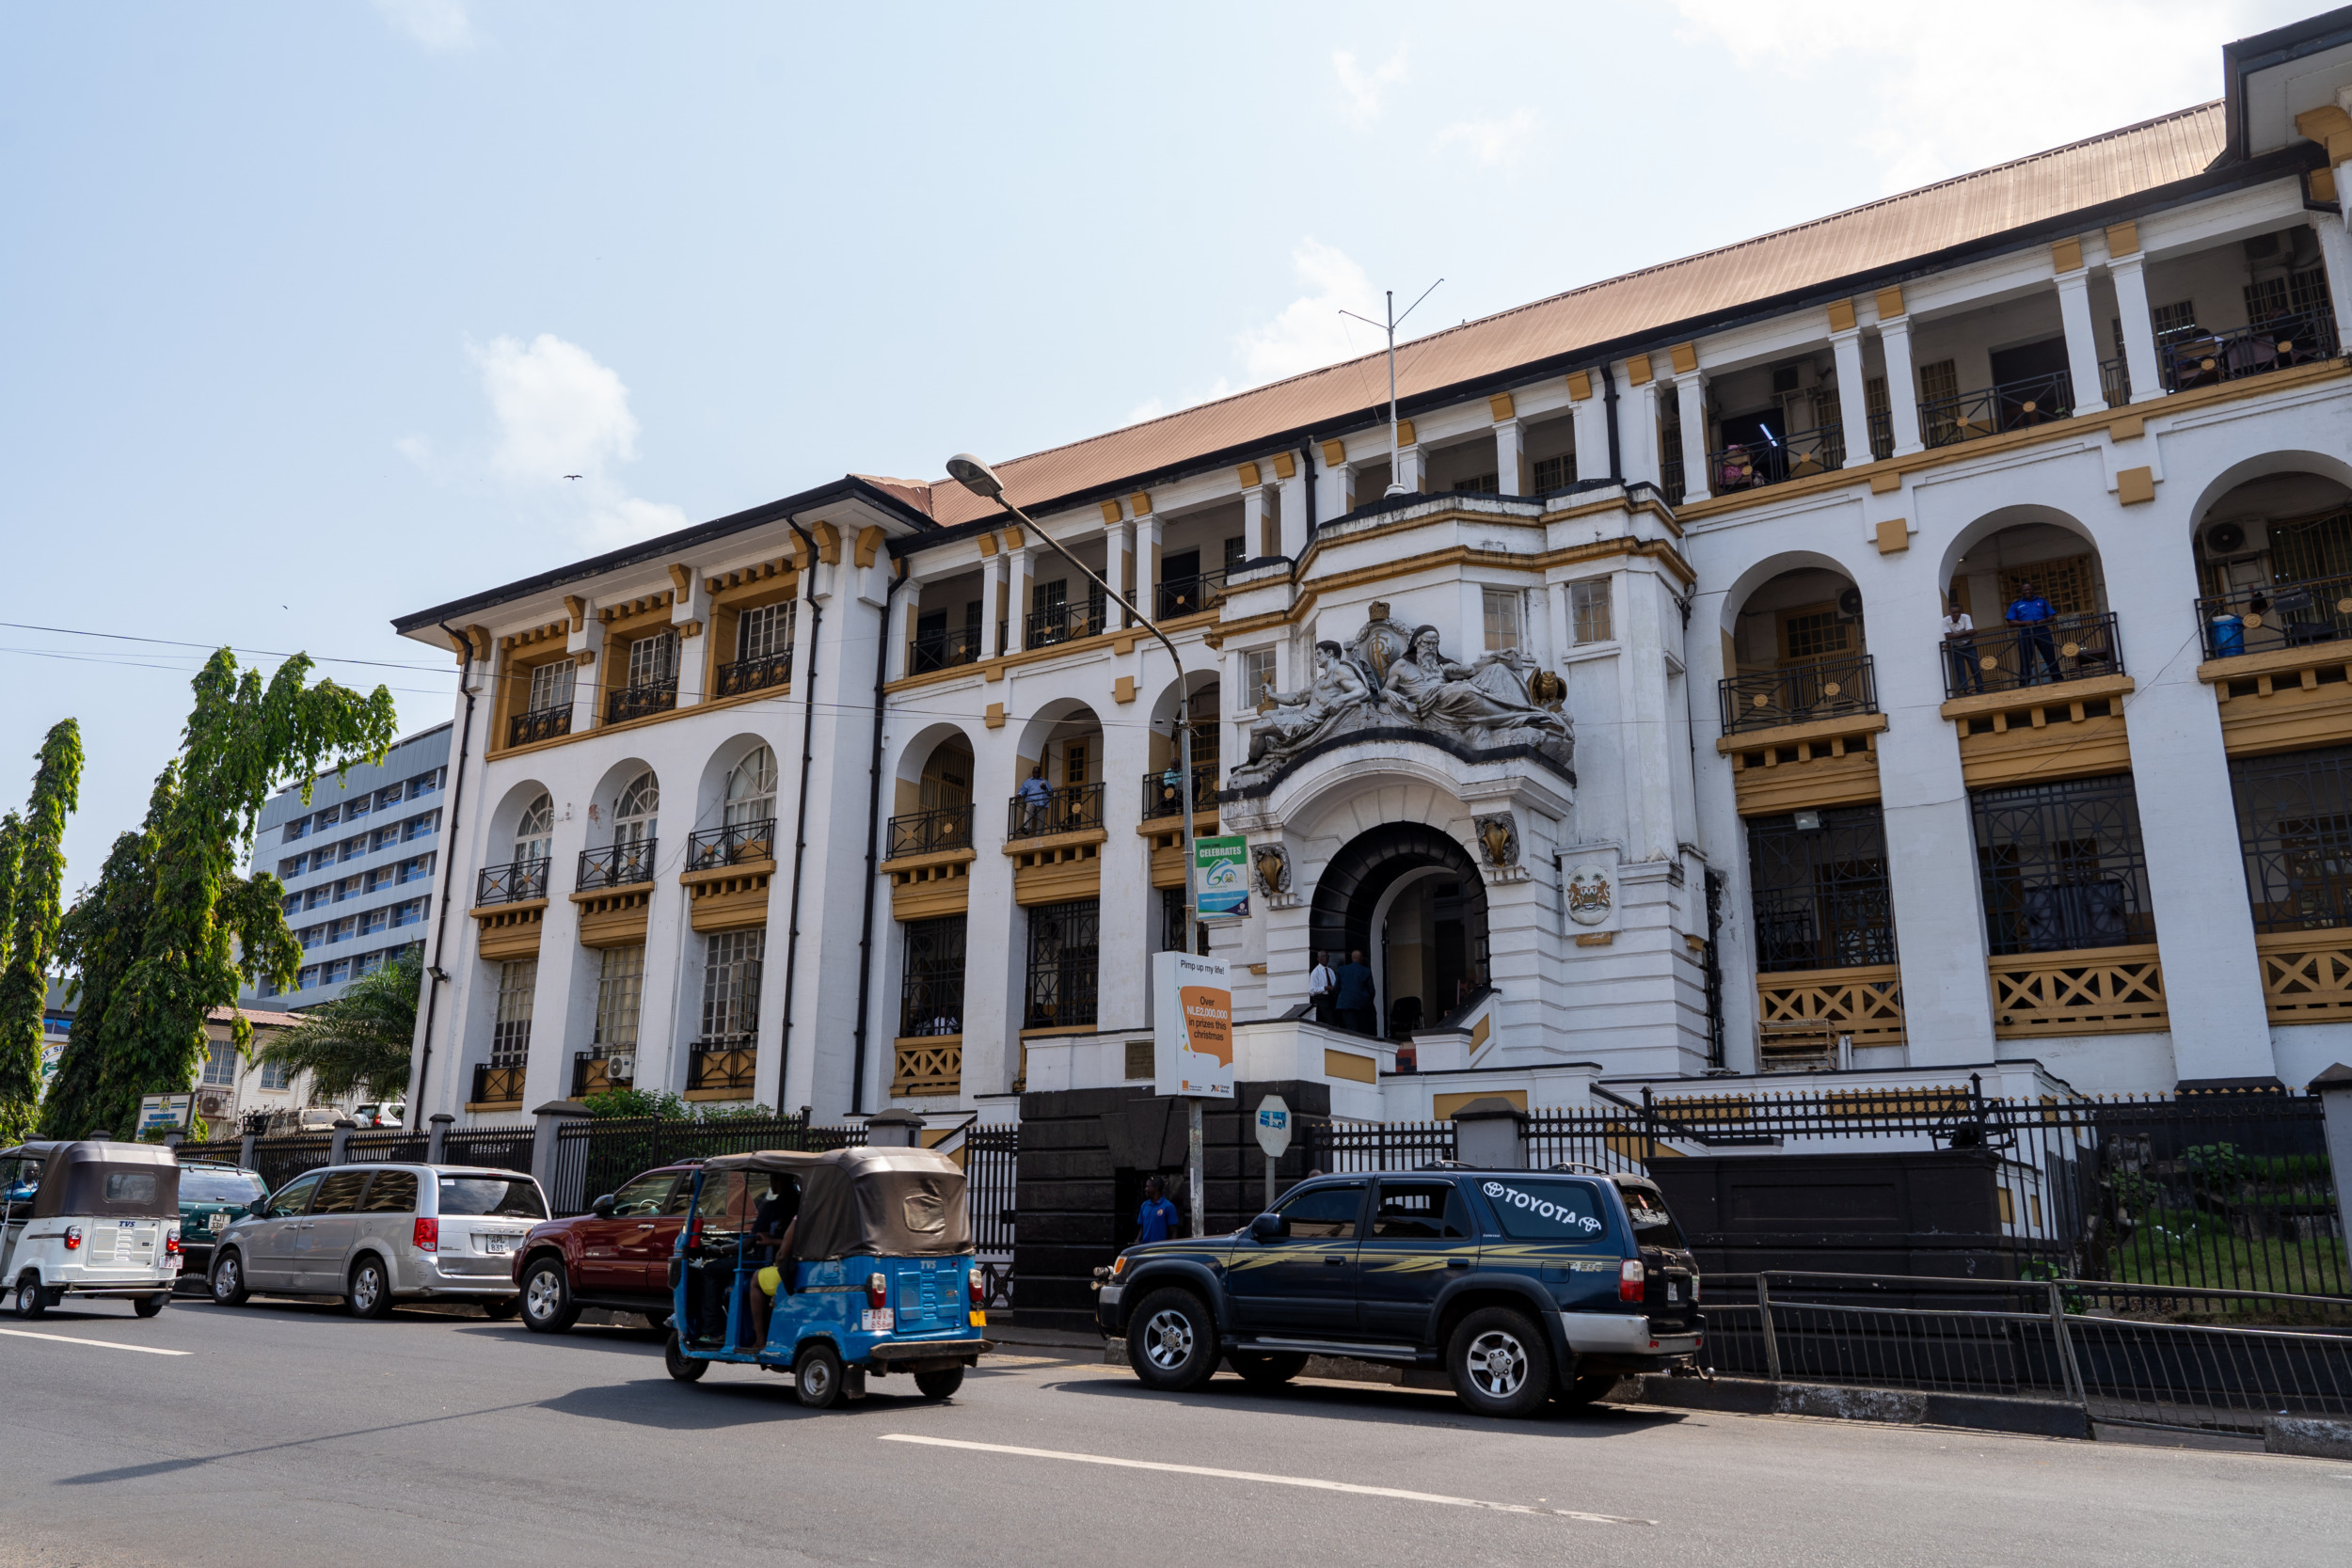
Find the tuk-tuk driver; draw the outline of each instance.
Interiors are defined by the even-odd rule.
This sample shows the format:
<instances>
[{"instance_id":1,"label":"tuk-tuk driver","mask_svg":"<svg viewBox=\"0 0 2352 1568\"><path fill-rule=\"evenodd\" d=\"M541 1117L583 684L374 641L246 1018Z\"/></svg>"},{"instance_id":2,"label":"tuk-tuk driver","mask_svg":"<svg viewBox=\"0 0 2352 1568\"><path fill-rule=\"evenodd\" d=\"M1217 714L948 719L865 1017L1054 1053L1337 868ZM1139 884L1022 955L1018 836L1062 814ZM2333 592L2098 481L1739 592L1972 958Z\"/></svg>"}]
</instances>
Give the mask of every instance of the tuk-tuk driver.
<instances>
[{"instance_id":1,"label":"tuk-tuk driver","mask_svg":"<svg viewBox=\"0 0 2352 1568\"><path fill-rule=\"evenodd\" d=\"M758 1344L765 1345L773 1299L779 1291L791 1294L791 1287L784 1273L791 1266L791 1250L801 1196L798 1180L779 1173L771 1173L767 1196L757 1204L750 1241L755 1256L763 1264L754 1278L758 1290L752 1294L751 1305Z\"/></svg>"}]
</instances>

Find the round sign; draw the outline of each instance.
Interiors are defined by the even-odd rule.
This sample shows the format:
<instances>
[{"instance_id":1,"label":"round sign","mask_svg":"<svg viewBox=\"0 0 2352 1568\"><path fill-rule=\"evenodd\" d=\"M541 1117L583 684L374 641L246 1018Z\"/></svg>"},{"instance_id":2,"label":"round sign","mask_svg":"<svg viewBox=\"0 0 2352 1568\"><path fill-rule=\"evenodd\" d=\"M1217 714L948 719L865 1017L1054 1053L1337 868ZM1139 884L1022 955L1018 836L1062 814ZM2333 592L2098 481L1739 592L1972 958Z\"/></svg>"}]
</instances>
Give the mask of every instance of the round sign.
<instances>
[{"instance_id":1,"label":"round sign","mask_svg":"<svg viewBox=\"0 0 2352 1568\"><path fill-rule=\"evenodd\" d=\"M1268 1159L1279 1159L1287 1149L1291 1141L1290 1115L1286 1103L1279 1096L1269 1094L1259 1101L1255 1114L1256 1139Z\"/></svg>"}]
</instances>

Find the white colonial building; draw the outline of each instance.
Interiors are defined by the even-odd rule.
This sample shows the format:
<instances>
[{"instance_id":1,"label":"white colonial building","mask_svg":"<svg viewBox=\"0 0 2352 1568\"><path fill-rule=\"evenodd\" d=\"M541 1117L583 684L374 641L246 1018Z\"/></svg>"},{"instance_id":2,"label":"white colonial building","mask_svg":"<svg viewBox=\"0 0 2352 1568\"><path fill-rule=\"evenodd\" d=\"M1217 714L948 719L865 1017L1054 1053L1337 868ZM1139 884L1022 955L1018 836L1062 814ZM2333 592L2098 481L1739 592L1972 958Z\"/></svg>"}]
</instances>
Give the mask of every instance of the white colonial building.
<instances>
[{"instance_id":1,"label":"white colonial building","mask_svg":"<svg viewBox=\"0 0 2352 1568\"><path fill-rule=\"evenodd\" d=\"M1207 937L1235 970L1241 1077L1327 1082L1339 1115L1441 1117L1476 1093L1560 1105L1665 1080L1808 1070L2032 1092L2166 1089L2182 1081L2302 1080L2352 1051L2352 374L2345 357L2352 29L2342 13L2230 47L2222 101L1432 335L1404 359L1402 423L1360 400L1379 378L1343 365L998 467L1013 501L1160 623L1183 666L1028 527L955 484L854 477L404 618L398 628L464 660L417 1107L496 1118L612 1083L818 1112L988 1110L988 1097L1148 1078L1151 953L1182 940L1181 818L1248 838L1258 888L1248 918ZM1311 953L1364 950L1378 990L1368 1034L1311 1015ZM1191 695L1197 778L1175 764L1179 689Z\"/></svg>"}]
</instances>

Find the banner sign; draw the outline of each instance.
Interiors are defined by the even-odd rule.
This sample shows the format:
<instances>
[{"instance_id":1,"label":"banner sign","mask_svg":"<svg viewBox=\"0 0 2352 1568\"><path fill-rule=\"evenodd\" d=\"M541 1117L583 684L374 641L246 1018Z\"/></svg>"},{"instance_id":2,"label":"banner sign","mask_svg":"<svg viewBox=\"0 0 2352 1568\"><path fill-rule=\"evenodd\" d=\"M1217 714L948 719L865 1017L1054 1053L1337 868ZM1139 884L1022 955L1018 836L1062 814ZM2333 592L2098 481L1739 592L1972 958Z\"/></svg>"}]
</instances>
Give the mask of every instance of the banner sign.
<instances>
[{"instance_id":1,"label":"banner sign","mask_svg":"<svg viewBox=\"0 0 2352 1568\"><path fill-rule=\"evenodd\" d=\"M1216 835L1194 840L1195 888L1198 899L1198 918L1205 922L1240 920L1249 916L1247 839L1242 835Z\"/></svg>"},{"instance_id":2,"label":"banner sign","mask_svg":"<svg viewBox=\"0 0 2352 1568\"><path fill-rule=\"evenodd\" d=\"M1232 1005L1226 963L1171 950L1153 955L1154 1094L1226 1098L1234 1094Z\"/></svg>"}]
</instances>

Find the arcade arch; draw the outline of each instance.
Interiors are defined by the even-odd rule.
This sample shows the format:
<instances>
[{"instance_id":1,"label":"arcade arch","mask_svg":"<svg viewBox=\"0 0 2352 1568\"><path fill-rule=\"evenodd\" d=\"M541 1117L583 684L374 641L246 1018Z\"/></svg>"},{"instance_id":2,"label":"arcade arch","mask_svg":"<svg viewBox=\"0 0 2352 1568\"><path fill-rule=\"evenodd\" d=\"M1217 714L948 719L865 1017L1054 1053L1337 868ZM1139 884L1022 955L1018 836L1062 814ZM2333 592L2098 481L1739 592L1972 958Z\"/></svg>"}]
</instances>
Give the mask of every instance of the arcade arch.
<instances>
[{"instance_id":1,"label":"arcade arch","mask_svg":"<svg viewBox=\"0 0 2352 1568\"><path fill-rule=\"evenodd\" d=\"M1390 822L1351 838L1327 863L1317 880L1310 920L1310 945L1317 954L1363 952L1374 974L1377 1001L1372 1020L1342 1020L1344 1026L1371 1025L1369 1032L1391 1038L1435 1023L1487 983L1488 911L1485 881L1470 853L1447 832L1422 822Z\"/></svg>"},{"instance_id":2,"label":"arcade arch","mask_svg":"<svg viewBox=\"0 0 2352 1568\"><path fill-rule=\"evenodd\" d=\"M1862 593L1845 570L1826 558L1797 559L1741 592L1726 595L1723 634L1727 728L1756 728L1804 722L1865 708L1870 699Z\"/></svg>"},{"instance_id":3,"label":"arcade arch","mask_svg":"<svg viewBox=\"0 0 2352 1568\"><path fill-rule=\"evenodd\" d=\"M2278 453L2238 464L2210 487L2196 516L2193 540L2205 658L2274 651L2352 636L2352 469L2339 460L2308 453Z\"/></svg>"}]
</instances>

